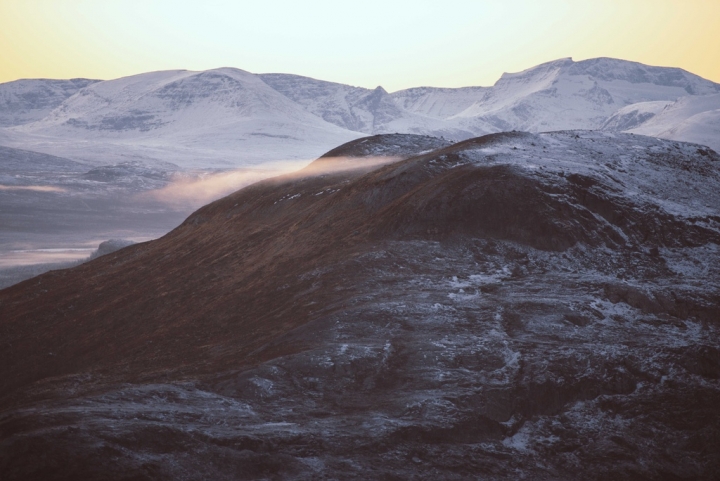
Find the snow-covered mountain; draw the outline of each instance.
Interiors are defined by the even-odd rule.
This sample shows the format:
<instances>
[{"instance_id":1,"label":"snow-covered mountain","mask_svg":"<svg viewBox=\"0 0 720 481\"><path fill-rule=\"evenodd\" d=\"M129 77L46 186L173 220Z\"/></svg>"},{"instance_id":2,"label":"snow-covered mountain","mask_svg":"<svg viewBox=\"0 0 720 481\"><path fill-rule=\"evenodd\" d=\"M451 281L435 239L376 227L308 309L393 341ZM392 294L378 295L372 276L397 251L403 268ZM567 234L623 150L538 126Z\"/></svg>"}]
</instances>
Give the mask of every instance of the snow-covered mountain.
<instances>
[{"instance_id":1,"label":"snow-covered mountain","mask_svg":"<svg viewBox=\"0 0 720 481\"><path fill-rule=\"evenodd\" d=\"M483 97L461 112L448 119L472 130L486 129L488 125L498 131L511 130L522 130L534 132L570 129L600 129L608 118L619 109L638 102L661 101L674 101L683 96L714 94L720 92L720 85L677 68L652 67L633 62L606 58L600 58L576 62L568 58L543 64L519 73L504 74L493 87L485 92Z\"/></svg>"},{"instance_id":2,"label":"snow-covered mountain","mask_svg":"<svg viewBox=\"0 0 720 481\"><path fill-rule=\"evenodd\" d=\"M457 129L437 115L429 115L420 108L409 108L380 86L373 89L366 89L294 75L282 74L260 74L262 80L279 92L299 104L308 111L339 127L368 134L392 133L396 132L430 134L460 139L472 136L472 132ZM446 92L449 99L454 97L453 92Z\"/></svg>"},{"instance_id":3,"label":"snow-covered mountain","mask_svg":"<svg viewBox=\"0 0 720 481\"><path fill-rule=\"evenodd\" d=\"M42 119L65 100L76 93L81 89L98 81L86 79L54 80L44 79L24 79L0 84L0 127L5 127L19 125Z\"/></svg>"},{"instance_id":4,"label":"snow-covered mountain","mask_svg":"<svg viewBox=\"0 0 720 481\"><path fill-rule=\"evenodd\" d=\"M484 87L445 88L425 87L418 87L399 91L392 93L391 96L399 106L408 111L418 114L444 119L456 115L483 98L490 88Z\"/></svg>"},{"instance_id":5,"label":"snow-covered mountain","mask_svg":"<svg viewBox=\"0 0 720 481\"><path fill-rule=\"evenodd\" d=\"M604 130L622 130L634 133L669 139L693 142L707 145L716 150L720 150L720 94L682 97L674 102L664 101L633 104L617 111L603 126Z\"/></svg>"},{"instance_id":6,"label":"snow-covered mountain","mask_svg":"<svg viewBox=\"0 0 720 481\"><path fill-rule=\"evenodd\" d=\"M381 87L368 89L288 74L253 74L239 69L223 68L201 72L183 71L154 72L108 81L23 81L0 85L5 104L0 104L0 119L6 127L0 129L0 145L37 151L92 164L103 164L134 161L164 161L191 168L224 168L254 165L279 160L311 159L337 144L369 134L396 133L425 134L457 140L499 131L522 130L533 132L572 129L626 130L639 127L672 103L679 102L668 113L661 115L637 132L680 140L703 142L718 150L716 113L699 114L712 106L720 92L720 85L677 68L654 67L618 59L600 58L576 62L568 58L546 63L518 73L504 74L493 87L440 88L422 87L389 93Z\"/></svg>"},{"instance_id":7,"label":"snow-covered mountain","mask_svg":"<svg viewBox=\"0 0 720 481\"><path fill-rule=\"evenodd\" d=\"M286 159L289 155L309 159L321 153L326 147L359 137L359 133L337 127L310 113L270 87L257 76L238 69L224 68L204 72L176 71L155 72L92 84L69 98L44 118L39 121L9 129L16 143L27 142L38 151L55 150L69 157L91 162L123 161L144 158L172 161L180 165L205 167L245 165L263 161Z\"/></svg>"},{"instance_id":8,"label":"snow-covered mountain","mask_svg":"<svg viewBox=\"0 0 720 481\"><path fill-rule=\"evenodd\" d=\"M290 74L262 74L258 76L268 85L308 111L337 126L350 130L367 133L373 133L376 125L374 117L375 113L393 118L403 114L393 102L383 102L385 92L380 86L375 91L367 89Z\"/></svg>"}]
</instances>

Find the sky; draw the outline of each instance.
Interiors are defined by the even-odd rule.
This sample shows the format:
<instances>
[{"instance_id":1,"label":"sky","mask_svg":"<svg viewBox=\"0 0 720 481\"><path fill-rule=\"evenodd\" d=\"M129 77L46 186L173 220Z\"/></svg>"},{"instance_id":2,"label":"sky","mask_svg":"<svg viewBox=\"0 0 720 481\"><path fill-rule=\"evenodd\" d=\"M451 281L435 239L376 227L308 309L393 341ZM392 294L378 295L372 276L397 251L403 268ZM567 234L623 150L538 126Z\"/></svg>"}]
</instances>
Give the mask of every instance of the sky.
<instances>
[{"instance_id":1,"label":"sky","mask_svg":"<svg viewBox=\"0 0 720 481\"><path fill-rule=\"evenodd\" d=\"M720 0L453 0L431 1L368 0L358 1L330 0L0 0L0 83L21 78L86 78L109 79L151 71L174 69L202 70L220 67L236 67L256 73L290 73L370 88L381 85L390 92L416 86L456 87L494 84L503 72L516 72L553 59L569 57L579 60L596 57L614 57L654 65L679 67L720 83Z\"/></svg>"}]
</instances>

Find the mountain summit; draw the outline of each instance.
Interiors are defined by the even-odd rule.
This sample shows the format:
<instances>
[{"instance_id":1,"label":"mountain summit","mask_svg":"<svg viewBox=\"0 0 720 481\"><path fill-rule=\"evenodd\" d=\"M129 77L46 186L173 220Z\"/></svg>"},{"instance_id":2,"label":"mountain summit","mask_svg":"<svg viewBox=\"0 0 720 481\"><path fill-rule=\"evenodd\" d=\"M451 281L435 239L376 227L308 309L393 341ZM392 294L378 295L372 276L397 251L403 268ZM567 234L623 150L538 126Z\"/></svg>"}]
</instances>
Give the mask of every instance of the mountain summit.
<instances>
[{"instance_id":1,"label":"mountain summit","mask_svg":"<svg viewBox=\"0 0 720 481\"><path fill-rule=\"evenodd\" d=\"M489 126L498 130L525 130L534 132L567 129L600 129L607 118L619 109L634 103L663 100L676 100L681 96L714 94L720 92L719 85L679 69L647 66L638 63L606 58L599 58L577 62L567 59L546 63L518 73L503 75L494 86L480 99L454 117L462 121L463 125L476 125L480 128Z\"/></svg>"}]
</instances>

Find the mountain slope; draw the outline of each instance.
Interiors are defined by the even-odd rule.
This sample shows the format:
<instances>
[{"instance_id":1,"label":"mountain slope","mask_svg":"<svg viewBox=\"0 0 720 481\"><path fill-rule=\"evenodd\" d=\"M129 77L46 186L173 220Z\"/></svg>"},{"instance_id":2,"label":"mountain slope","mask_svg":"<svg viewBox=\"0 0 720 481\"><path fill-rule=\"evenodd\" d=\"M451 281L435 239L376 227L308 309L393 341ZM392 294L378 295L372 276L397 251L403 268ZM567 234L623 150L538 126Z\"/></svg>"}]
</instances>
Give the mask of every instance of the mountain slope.
<instances>
[{"instance_id":1,"label":"mountain slope","mask_svg":"<svg viewBox=\"0 0 720 481\"><path fill-rule=\"evenodd\" d=\"M480 100L490 88L483 87L444 88L424 87L418 87L394 92L390 95L400 107L410 112L437 118L445 119L461 112Z\"/></svg>"},{"instance_id":2,"label":"mountain slope","mask_svg":"<svg viewBox=\"0 0 720 481\"><path fill-rule=\"evenodd\" d=\"M88 169L82 164L68 159L24 150L5 147L0 146L0 171L3 176L0 184L7 185L19 184L21 180L31 180L26 177L21 179L15 178L11 178L8 174L13 174L17 172L26 173L46 173L50 175L55 174L62 174L70 172L82 172Z\"/></svg>"},{"instance_id":3,"label":"mountain slope","mask_svg":"<svg viewBox=\"0 0 720 481\"><path fill-rule=\"evenodd\" d=\"M125 478L177 479L339 478L346 479L434 477L445 479L487 478L606 479L611 477L711 479L718 470L720 379L718 356L720 293L720 157L700 146L625 134L574 131L542 134L512 133L491 135L451 145L436 138L393 135L356 140L333 151L299 174L260 182L202 208L167 236L105 256L71 270L49 273L0 292L2 350L0 354L0 469L8 479ZM399 160L378 166L375 158Z\"/></svg>"},{"instance_id":4,"label":"mountain slope","mask_svg":"<svg viewBox=\"0 0 720 481\"><path fill-rule=\"evenodd\" d=\"M358 134L338 128L309 113L268 86L255 75L236 69L225 68L201 72L179 71L156 72L93 84L65 102L42 120L9 130L19 138L15 142L26 143L41 152L50 147L71 157L88 161L129 160L134 156L170 160L182 166L247 165L260 161L287 160L288 151L294 152L294 158L308 158L316 156L330 145L356 138ZM48 138L57 140L48 146Z\"/></svg>"},{"instance_id":5,"label":"mountain slope","mask_svg":"<svg viewBox=\"0 0 720 481\"><path fill-rule=\"evenodd\" d=\"M519 73L505 74L482 98L455 117L462 120L462 124L471 127L479 122L481 127L487 122L499 130L525 130L534 132L563 129L599 129L608 117L617 110L633 103L676 99L688 95L705 95L720 92L720 86L680 69L648 66L634 62L605 58L599 58L575 62L568 58L542 64Z\"/></svg>"},{"instance_id":6,"label":"mountain slope","mask_svg":"<svg viewBox=\"0 0 720 481\"><path fill-rule=\"evenodd\" d=\"M294 75L280 74L261 74L260 77L270 86L301 105L310 112L336 125L350 130L371 134L391 133L395 132L427 134L457 139L462 139L472 136L471 132L461 130L440 120L437 116L427 115L418 108L410 110L397 103L395 94L390 95L380 86L372 90L332 83Z\"/></svg>"},{"instance_id":7,"label":"mountain slope","mask_svg":"<svg viewBox=\"0 0 720 481\"><path fill-rule=\"evenodd\" d=\"M720 94L713 95L683 97L674 102L662 102L640 103L629 106L616 112L602 127L606 130L625 130L630 132L675 140L683 140L703 144L720 151Z\"/></svg>"},{"instance_id":8,"label":"mountain slope","mask_svg":"<svg viewBox=\"0 0 720 481\"><path fill-rule=\"evenodd\" d=\"M96 80L82 79L59 80L40 79L25 79L0 84L0 127L5 127L25 124L42 119L63 102L83 88L99 81Z\"/></svg>"},{"instance_id":9,"label":"mountain slope","mask_svg":"<svg viewBox=\"0 0 720 481\"><path fill-rule=\"evenodd\" d=\"M271 87L312 113L335 125L350 130L368 133L372 133L374 113L358 107L361 102L371 94L372 90L288 74L259 74L260 78Z\"/></svg>"}]
</instances>

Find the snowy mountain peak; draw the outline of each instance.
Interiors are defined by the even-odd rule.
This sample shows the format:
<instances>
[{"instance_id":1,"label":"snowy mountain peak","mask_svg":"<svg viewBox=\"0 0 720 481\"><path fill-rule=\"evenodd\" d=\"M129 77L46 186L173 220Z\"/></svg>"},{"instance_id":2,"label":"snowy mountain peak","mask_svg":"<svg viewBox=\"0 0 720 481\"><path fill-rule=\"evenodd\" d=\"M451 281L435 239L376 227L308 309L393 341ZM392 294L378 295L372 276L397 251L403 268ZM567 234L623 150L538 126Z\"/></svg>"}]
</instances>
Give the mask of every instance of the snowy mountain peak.
<instances>
[{"instance_id":1,"label":"snowy mountain peak","mask_svg":"<svg viewBox=\"0 0 720 481\"><path fill-rule=\"evenodd\" d=\"M394 116L401 115L401 110L395 103L382 86L378 86L367 95L359 104L366 106L371 113L376 114L380 113L387 114Z\"/></svg>"},{"instance_id":2,"label":"snowy mountain peak","mask_svg":"<svg viewBox=\"0 0 720 481\"><path fill-rule=\"evenodd\" d=\"M510 81L537 82L553 77L564 76L586 76L597 82L623 81L633 84L649 84L664 87L677 87L685 90L685 94L694 95L702 95L720 92L720 85L678 68L650 66L637 62L604 57L600 57L575 62L572 58L564 58L544 63L517 73L504 73L495 85L503 85Z\"/></svg>"},{"instance_id":3,"label":"snowy mountain peak","mask_svg":"<svg viewBox=\"0 0 720 481\"><path fill-rule=\"evenodd\" d=\"M379 86L374 89L361 88L294 75L282 74L260 74L259 76L266 84L301 106L309 112L339 127L358 132L370 134L376 133L405 132L436 134L446 127L441 122L419 116L402 108L384 88Z\"/></svg>"},{"instance_id":4,"label":"snowy mountain peak","mask_svg":"<svg viewBox=\"0 0 720 481\"><path fill-rule=\"evenodd\" d=\"M679 69L647 66L636 62L606 58L600 58L574 62L570 57L542 64L518 73L504 74L486 95L452 118L467 130L487 129L498 131L517 129L536 132L541 131L576 129L600 129L610 116L623 107L640 102L673 101L688 95L704 95L716 93L720 85Z\"/></svg>"},{"instance_id":5,"label":"snowy mountain peak","mask_svg":"<svg viewBox=\"0 0 720 481\"><path fill-rule=\"evenodd\" d=\"M398 91L390 94L397 104L402 108L410 112L435 118L445 119L461 112L483 97L490 87L482 87L441 88L431 87L418 87Z\"/></svg>"},{"instance_id":6,"label":"snowy mountain peak","mask_svg":"<svg viewBox=\"0 0 720 481\"><path fill-rule=\"evenodd\" d=\"M316 157L333 145L357 138L359 134L348 129L342 129L319 118L268 85L258 76L240 69L222 68L205 71L172 70L146 73L92 84L66 100L42 120L5 130L10 145L39 145L31 148L56 154L59 142L64 155L72 159L95 163L121 162L145 159L168 161L184 166L213 167L249 165L259 162ZM47 138L59 139L48 146Z\"/></svg>"},{"instance_id":7,"label":"snowy mountain peak","mask_svg":"<svg viewBox=\"0 0 720 481\"><path fill-rule=\"evenodd\" d=\"M184 70L147 73L91 85L66 101L42 122L26 127L30 130L43 129L49 125L66 126L98 131L117 131L136 130L145 131L180 122L186 127L200 127L215 123L227 123L226 117L239 118L284 116L307 119L308 114L269 87L257 76L239 69L223 68L198 72Z\"/></svg>"},{"instance_id":8,"label":"snowy mountain peak","mask_svg":"<svg viewBox=\"0 0 720 481\"><path fill-rule=\"evenodd\" d=\"M564 58L543 63L516 73L503 73L495 85L501 85L513 79L523 78L521 79L544 77L555 74L562 68L573 64L572 58Z\"/></svg>"},{"instance_id":9,"label":"snowy mountain peak","mask_svg":"<svg viewBox=\"0 0 720 481\"><path fill-rule=\"evenodd\" d=\"M720 92L720 85L678 68L648 66L637 62L602 57L575 62L567 70L569 75L588 75L599 81L624 81L633 84L648 84L665 87L675 87L682 88L689 95L702 95Z\"/></svg>"}]
</instances>

